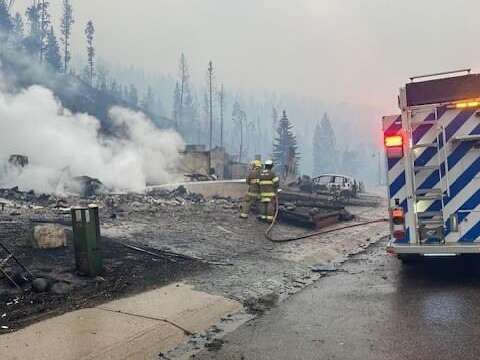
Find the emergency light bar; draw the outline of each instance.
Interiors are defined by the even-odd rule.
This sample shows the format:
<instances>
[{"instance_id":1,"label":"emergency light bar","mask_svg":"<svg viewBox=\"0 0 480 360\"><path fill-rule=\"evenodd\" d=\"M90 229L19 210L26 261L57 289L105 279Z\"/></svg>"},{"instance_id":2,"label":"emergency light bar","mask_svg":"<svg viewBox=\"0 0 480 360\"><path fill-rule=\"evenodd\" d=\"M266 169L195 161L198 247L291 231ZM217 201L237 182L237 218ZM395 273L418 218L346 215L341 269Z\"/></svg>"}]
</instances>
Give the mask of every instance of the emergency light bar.
<instances>
[{"instance_id":1,"label":"emergency light bar","mask_svg":"<svg viewBox=\"0 0 480 360\"><path fill-rule=\"evenodd\" d=\"M452 105L448 106L448 108L453 108L462 109L469 108L480 107L480 101L478 100L468 100L466 101L458 102Z\"/></svg>"}]
</instances>

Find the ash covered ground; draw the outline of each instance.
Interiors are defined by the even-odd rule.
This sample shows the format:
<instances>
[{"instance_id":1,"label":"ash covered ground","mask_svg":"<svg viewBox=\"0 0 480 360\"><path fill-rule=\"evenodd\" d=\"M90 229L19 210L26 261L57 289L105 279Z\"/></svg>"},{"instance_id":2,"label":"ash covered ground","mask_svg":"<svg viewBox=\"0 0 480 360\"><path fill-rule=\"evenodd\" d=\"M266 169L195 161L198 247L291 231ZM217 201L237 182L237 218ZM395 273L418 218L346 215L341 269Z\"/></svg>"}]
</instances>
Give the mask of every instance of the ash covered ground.
<instances>
[{"instance_id":1,"label":"ash covered ground","mask_svg":"<svg viewBox=\"0 0 480 360\"><path fill-rule=\"evenodd\" d=\"M3 332L12 331L44 318L82 307L88 307L113 299L176 281L183 281L209 293L222 295L243 302L246 312L260 313L321 277L323 272L313 272L312 268L318 269L345 261L348 256L360 252L387 233L387 225L383 223L360 227L289 243L272 243L263 236L268 225L259 222L252 216L247 220L238 219L239 201L227 198L206 200L201 195L188 193L180 188L175 191L157 190L144 194L106 194L88 198L55 196L21 192L16 189L0 190L0 201L6 205L0 213L0 239L35 276L48 279L48 290L40 293L32 291L30 283L25 283L23 293L8 284L5 279L0 281L0 325ZM66 247L52 250L32 249L28 240L34 225L47 222L64 224L68 232L71 228L68 207L96 203L100 206L102 242L105 272L100 276L92 279L76 274L72 241L70 236ZM375 207L356 206L347 209L357 216L354 221L334 227L384 217L385 209L383 205ZM275 237L288 237L304 233L305 229L279 223L272 232ZM165 251L186 255L192 259L174 256L165 256ZM123 245L130 245L147 250L150 254L133 250Z\"/></svg>"}]
</instances>

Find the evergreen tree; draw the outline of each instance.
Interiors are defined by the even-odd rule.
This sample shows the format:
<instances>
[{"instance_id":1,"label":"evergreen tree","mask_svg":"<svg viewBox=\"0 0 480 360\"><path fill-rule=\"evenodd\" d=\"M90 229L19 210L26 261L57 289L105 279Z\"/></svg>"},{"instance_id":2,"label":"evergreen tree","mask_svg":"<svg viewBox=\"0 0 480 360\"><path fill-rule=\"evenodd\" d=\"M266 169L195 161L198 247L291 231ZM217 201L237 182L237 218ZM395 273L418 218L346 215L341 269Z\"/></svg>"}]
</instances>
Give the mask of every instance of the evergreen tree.
<instances>
[{"instance_id":1,"label":"evergreen tree","mask_svg":"<svg viewBox=\"0 0 480 360\"><path fill-rule=\"evenodd\" d=\"M47 44L45 54L45 58L46 62L51 68L57 72L60 72L62 69L62 62L59 45L56 37L54 31L53 27L52 25L49 31L46 44Z\"/></svg>"},{"instance_id":2,"label":"evergreen tree","mask_svg":"<svg viewBox=\"0 0 480 360\"><path fill-rule=\"evenodd\" d=\"M242 156L244 152L244 134L247 123L247 117L245 111L243 111L238 101L235 101L234 106L233 104L232 118L236 128L236 131L234 131L232 140L232 144L236 144L236 140L239 140L239 153L238 160L241 164L242 160Z\"/></svg>"},{"instance_id":3,"label":"evergreen tree","mask_svg":"<svg viewBox=\"0 0 480 360\"><path fill-rule=\"evenodd\" d=\"M220 115L220 136L219 143L222 148L224 145L224 116L225 102L225 98L224 85L222 84L220 88L220 90L218 94L218 99Z\"/></svg>"},{"instance_id":4,"label":"evergreen tree","mask_svg":"<svg viewBox=\"0 0 480 360\"><path fill-rule=\"evenodd\" d=\"M44 59L48 44L49 30L51 26L51 23L49 11L49 2L45 1L46 0L42 0L38 2L39 11L39 15L40 19L39 18L40 26L39 30L40 32L40 61L42 62Z\"/></svg>"},{"instance_id":5,"label":"evergreen tree","mask_svg":"<svg viewBox=\"0 0 480 360\"><path fill-rule=\"evenodd\" d=\"M41 9L40 5L34 2L31 6L27 8L26 12L26 16L29 24L29 31L28 35L24 41L26 50L34 56L40 56L42 45L41 22Z\"/></svg>"},{"instance_id":6,"label":"evergreen tree","mask_svg":"<svg viewBox=\"0 0 480 360\"><path fill-rule=\"evenodd\" d=\"M108 82L107 77L108 79L108 69L105 68L105 66L99 65L97 67L97 74L96 85L97 89L98 89L103 92L107 92L109 90L107 84Z\"/></svg>"},{"instance_id":7,"label":"evergreen tree","mask_svg":"<svg viewBox=\"0 0 480 360\"><path fill-rule=\"evenodd\" d=\"M185 137L188 142L193 143L199 136L200 130L201 132L198 116L198 112L196 103L195 98L191 91L187 91L184 101L183 114L183 118L188 119L189 123L188 127L185 129L184 134Z\"/></svg>"},{"instance_id":8,"label":"evergreen tree","mask_svg":"<svg viewBox=\"0 0 480 360\"><path fill-rule=\"evenodd\" d=\"M95 74L95 52L94 43L95 29L92 20L89 20L86 26L85 30L85 34L87 42L87 58L89 70L89 81L92 86L93 86L93 82Z\"/></svg>"},{"instance_id":9,"label":"evergreen tree","mask_svg":"<svg viewBox=\"0 0 480 360\"><path fill-rule=\"evenodd\" d=\"M90 78L90 70L88 64L84 66L82 71L80 75L80 77L84 82L89 84Z\"/></svg>"},{"instance_id":10,"label":"evergreen tree","mask_svg":"<svg viewBox=\"0 0 480 360\"><path fill-rule=\"evenodd\" d=\"M179 84L177 80L176 85L174 91L173 102L173 106L172 117L174 122L174 126L178 131L179 126L181 107L181 92Z\"/></svg>"},{"instance_id":11,"label":"evergreen tree","mask_svg":"<svg viewBox=\"0 0 480 360\"><path fill-rule=\"evenodd\" d=\"M17 12L14 17L12 21L12 29L10 38L13 45L16 49L20 49L22 46L22 44L24 36L24 22L22 17L20 13Z\"/></svg>"},{"instance_id":12,"label":"evergreen tree","mask_svg":"<svg viewBox=\"0 0 480 360\"><path fill-rule=\"evenodd\" d=\"M280 171L281 175L284 177L291 175L296 175L298 170L299 156L296 137L292 131L293 127L288 118L285 110L284 110L277 129L277 137L275 140L273 148L273 161Z\"/></svg>"},{"instance_id":13,"label":"evergreen tree","mask_svg":"<svg viewBox=\"0 0 480 360\"><path fill-rule=\"evenodd\" d=\"M337 171L337 158L336 141L334 132L327 114L324 114L323 118L322 118L318 132L318 136L314 138L314 147L315 175ZM315 131L315 135L317 135L317 131Z\"/></svg>"},{"instance_id":14,"label":"evergreen tree","mask_svg":"<svg viewBox=\"0 0 480 360\"><path fill-rule=\"evenodd\" d=\"M317 121L314 131L312 145L313 152L312 156L313 162L313 167L312 172L313 176L317 176L321 174L322 170L322 163L321 158L322 156L321 151L321 147L322 135L320 123Z\"/></svg>"},{"instance_id":15,"label":"evergreen tree","mask_svg":"<svg viewBox=\"0 0 480 360\"><path fill-rule=\"evenodd\" d=\"M13 23L9 13L8 5L6 1L7 0L0 0L0 40L3 45L6 41L10 33L13 29Z\"/></svg>"},{"instance_id":16,"label":"evergreen tree","mask_svg":"<svg viewBox=\"0 0 480 360\"><path fill-rule=\"evenodd\" d=\"M185 101L187 97L190 92L189 81L190 76L187 62L184 53L182 53L179 62L179 97L178 120L178 128L182 128L184 119Z\"/></svg>"},{"instance_id":17,"label":"evergreen tree","mask_svg":"<svg viewBox=\"0 0 480 360\"><path fill-rule=\"evenodd\" d=\"M153 115L155 111L155 97L151 86L148 86L147 91L145 95L142 100L141 106L147 115L152 116L154 116Z\"/></svg>"},{"instance_id":18,"label":"evergreen tree","mask_svg":"<svg viewBox=\"0 0 480 360\"><path fill-rule=\"evenodd\" d=\"M213 101L214 81L215 75L214 71L213 62L209 61L207 72L207 77L208 99L208 104L209 126L209 149L211 150L213 147Z\"/></svg>"},{"instance_id":19,"label":"evergreen tree","mask_svg":"<svg viewBox=\"0 0 480 360\"><path fill-rule=\"evenodd\" d=\"M127 100L132 107L137 107L138 105L138 91L135 85L131 84L128 90L128 100Z\"/></svg>"},{"instance_id":20,"label":"evergreen tree","mask_svg":"<svg viewBox=\"0 0 480 360\"><path fill-rule=\"evenodd\" d=\"M121 87L114 78L110 83L109 87L109 91L112 96L118 98L118 99L122 99Z\"/></svg>"},{"instance_id":21,"label":"evergreen tree","mask_svg":"<svg viewBox=\"0 0 480 360\"><path fill-rule=\"evenodd\" d=\"M71 58L70 43L73 25L75 21L73 15L73 8L69 0L63 0L63 13L61 21L61 25L60 27L62 36L61 41L63 45L64 71L66 74L68 71L68 66L70 62Z\"/></svg>"},{"instance_id":22,"label":"evergreen tree","mask_svg":"<svg viewBox=\"0 0 480 360\"><path fill-rule=\"evenodd\" d=\"M278 119L278 112L276 108L274 107L272 107L272 129L274 134L277 129Z\"/></svg>"}]
</instances>

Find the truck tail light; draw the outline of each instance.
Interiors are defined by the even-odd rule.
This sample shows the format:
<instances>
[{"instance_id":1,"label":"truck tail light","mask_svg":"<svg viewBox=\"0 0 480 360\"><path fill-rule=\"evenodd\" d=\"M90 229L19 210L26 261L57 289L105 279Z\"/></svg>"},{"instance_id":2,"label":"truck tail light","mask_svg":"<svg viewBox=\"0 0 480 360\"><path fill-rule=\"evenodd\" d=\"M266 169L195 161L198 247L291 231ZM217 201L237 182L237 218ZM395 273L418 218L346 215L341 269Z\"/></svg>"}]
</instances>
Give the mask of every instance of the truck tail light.
<instances>
[{"instance_id":1,"label":"truck tail light","mask_svg":"<svg viewBox=\"0 0 480 360\"><path fill-rule=\"evenodd\" d=\"M392 236L397 240L401 240L405 238L405 216L403 208L398 206L392 209L391 212Z\"/></svg>"},{"instance_id":2,"label":"truck tail light","mask_svg":"<svg viewBox=\"0 0 480 360\"><path fill-rule=\"evenodd\" d=\"M405 222L404 212L402 208L396 208L392 210L392 221L394 225L403 225Z\"/></svg>"},{"instance_id":3,"label":"truck tail light","mask_svg":"<svg viewBox=\"0 0 480 360\"><path fill-rule=\"evenodd\" d=\"M391 136L386 136L385 139L385 145L387 148L403 146L403 139L401 135L395 135Z\"/></svg>"},{"instance_id":4,"label":"truck tail light","mask_svg":"<svg viewBox=\"0 0 480 360\"><path fill-rule=\"evenodd\" d=\"M384 140L386 149L387 158L391 159L396 158L402 158L404 154L403 151L403 137L400 135L392 135L388 136L385 136Z\"/></svg>"}]
</instances>

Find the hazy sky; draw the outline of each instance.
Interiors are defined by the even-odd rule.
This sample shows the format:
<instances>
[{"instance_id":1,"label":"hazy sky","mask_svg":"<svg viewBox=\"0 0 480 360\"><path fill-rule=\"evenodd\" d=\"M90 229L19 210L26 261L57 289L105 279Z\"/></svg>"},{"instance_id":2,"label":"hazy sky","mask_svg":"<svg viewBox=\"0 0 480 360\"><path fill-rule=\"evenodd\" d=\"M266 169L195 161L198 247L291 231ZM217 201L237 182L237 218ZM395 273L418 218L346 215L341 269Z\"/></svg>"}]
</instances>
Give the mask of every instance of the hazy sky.
<instances>
[{"instance_id":1,"label":"hazy sky","mask_svg":"<svg viewBox=\"0 0 480 360\"><path fill-rule=\"evenodd\" d=\"M84 54L83 29L89 17L94 20L97 31L98 54L112 62L142 66L149 70L165 73L176 73L178 58L182 51L187 55L194 81L203 81L208 61L213 60L217 68L217 76L230 88L274 90L323 99L352 102L374 106L388 112L394 112L398 87L412 75L466 67L478 68L480 61L480 40L479 1L407 0L396 1L378 0L99 0L72 0L76 18L74 46L76 53ZM17 0L16 9L22 11L32 0ZM56 17L62 0L50 0Z\"/></svg>"}]
</instances>

